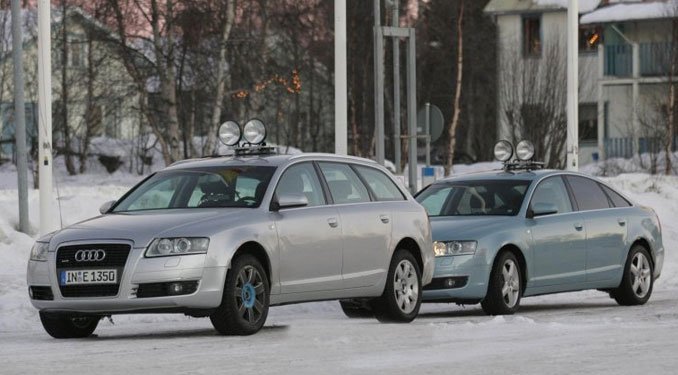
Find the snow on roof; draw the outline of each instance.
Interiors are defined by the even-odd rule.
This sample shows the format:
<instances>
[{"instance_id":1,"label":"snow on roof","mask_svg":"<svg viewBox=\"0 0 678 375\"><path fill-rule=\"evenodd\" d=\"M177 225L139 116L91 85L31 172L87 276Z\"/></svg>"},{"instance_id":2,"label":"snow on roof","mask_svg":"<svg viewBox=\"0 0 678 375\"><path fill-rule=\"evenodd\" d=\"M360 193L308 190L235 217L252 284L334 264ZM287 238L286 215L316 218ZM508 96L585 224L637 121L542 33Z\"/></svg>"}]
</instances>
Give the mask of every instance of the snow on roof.
<instances>
[{"instance_id":1,"label":"snow on roof","mask_svg":"<svg viewBox=\"0 0 678 375\"><path fill-rule=\"evenodd\" d=\"M636 20L643 20L669 18L674 17L678 15L678 0L670 0L666 1L641 2L627 3L621 3L601 8L596 10L581 17L580 23L583 24L603 23Z\"/></svg>"},{"instance_id":2,"label":"snow on roof","mask_svg":"<svg viewBox=\"0 0 678 375\"><path fill-rule=\"evenodd\" d=\"M533 0L533 2L545 7L551 7L558 8L567 9L568 7L569 0ZM597 8L601 0L579 0L579 13L587 13Z\"/></svg>"},{"instance_id":3,"label":"snow on roof","mask_svg":"<svg viewBox=\"0 0 678 375\"><path fill-rule=\"evenodd\" d=\"M567 10L569 0L490 0L490 1L485 8L484 11L490 13L515 13L538 12L550 11ZM587 13L597 8L600 4L602 0L579 0L579 13Z\"/></svg>"}]
</instances>

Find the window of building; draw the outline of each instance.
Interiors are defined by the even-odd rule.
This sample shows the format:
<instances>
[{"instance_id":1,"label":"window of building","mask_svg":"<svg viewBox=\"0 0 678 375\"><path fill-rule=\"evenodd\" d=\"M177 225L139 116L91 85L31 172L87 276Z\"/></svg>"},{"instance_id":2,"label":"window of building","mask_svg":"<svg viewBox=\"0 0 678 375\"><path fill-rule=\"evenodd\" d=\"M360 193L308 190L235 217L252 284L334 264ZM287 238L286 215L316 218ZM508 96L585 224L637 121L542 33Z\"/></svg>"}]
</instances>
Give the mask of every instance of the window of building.
<instances>
[{"instance_id":1,"label":"window of building","mask_svg":"<svg viewBox=\"0 0 678 375\"><path fill-rule=\"evenodd\" d=\"M68 51L68 66L74 68L82 68L86 66L87 60L87 44L86 40L82 37L78 36L69 36Z\"/></svg>"},{"instance_id":2,"label":"window of building","mask_svg":"<svg viewBox=\"0 0 678 375\"><path fill-rule=\"evenodd\" d=\"M598 136L597 104L593 103L589 103L587 104L580 104L579 109L579 140L582 142L597 142Z\"/></svg>"},{"instance_id":3,"label":"window of building","mask_svg":"<svg viewBox=\"0 0 678 375\"><path fill-rule=\"evenodd\" d=\"M540 56L542 48L541 31L541 18L540 14L535 16L526 16L522 18L523 34L523 48L525 56L536 57Z\"/></svg>"},{"instance_id":4,"label":"window of building","mask_svg":"<svg viewBox=\"0 0 678 375\"><path fill-rule=\"evenodd\" d=\"M589 52L593 53L597 51L598 46L602 41L602 37L603 33L601 27L579 27L579 52Z\"/></svg>"}]
</instances>

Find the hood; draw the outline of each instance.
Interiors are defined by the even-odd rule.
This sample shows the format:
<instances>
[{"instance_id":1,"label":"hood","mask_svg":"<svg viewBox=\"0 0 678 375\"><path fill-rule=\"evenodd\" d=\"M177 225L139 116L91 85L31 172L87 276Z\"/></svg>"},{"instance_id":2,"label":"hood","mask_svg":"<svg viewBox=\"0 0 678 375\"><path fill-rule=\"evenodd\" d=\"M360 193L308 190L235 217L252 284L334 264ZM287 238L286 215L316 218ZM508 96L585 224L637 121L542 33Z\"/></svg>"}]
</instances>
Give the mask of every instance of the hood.
<instances>
[{"instance_id":1,"label":"hood","mask_svg":"<svg viewBox=\"0 0 678 375\"><path fill-rule=\"evenodd\" d=\"M489 234L496 232L515 220L516 216L447 216L445 217L440 216L436 217L430 217L433 241L466 240L476 240Z\"/></svg>"},{"instance_id":2,"label":"hood","mask_svg":"<svg viewBox=\"0 0 678 375\"><path fill-rule=\"evenodd\" d=\"M74 224L54 233L51 239L51 248L54 249L58 244L69 241L92 240L130 240L134 242L134 247L146 247L154 238L162 236L174 237L189 236L209 236L231 225L236 225L236 221L246 212L253 212L250 208L206 208L202 209L180 209L143 211L107 214L96 217Z\"/></svg>"}]
</instances>

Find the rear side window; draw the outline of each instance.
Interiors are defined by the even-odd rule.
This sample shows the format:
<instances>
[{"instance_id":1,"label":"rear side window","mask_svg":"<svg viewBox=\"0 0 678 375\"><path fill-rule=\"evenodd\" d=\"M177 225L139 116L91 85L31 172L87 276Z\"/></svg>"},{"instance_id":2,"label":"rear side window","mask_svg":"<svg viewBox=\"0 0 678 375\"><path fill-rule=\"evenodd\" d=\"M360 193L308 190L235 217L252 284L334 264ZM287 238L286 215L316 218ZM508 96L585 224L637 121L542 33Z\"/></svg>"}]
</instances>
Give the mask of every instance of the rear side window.
<instances>
[{"instance_id":1,"label":"rear side window","mask_svg":"<svg viewBox=\"0 0 678 375\"><path fill-rule=\"evenodd\" d=\"M582 211L609 208L610 206L608 199L598 183L596 181L586 178L578 176L567 176L567 179L572 189L575 199L577 202L579 210Z\"/></svg>"},{"instance_id":2,"label":"rear side window","mask_svg":"<svg viewBox=\"0 0 678 375\"><path fill-rule=\"evenodd\" d=\"M614 206L615 207L627 207L631 206L630 202L629 202L619 194L610 188L604 185L600 184L600 185L610 199Z\"/></svg>"},{"instance_id":3,"label":"rear side window","mask_svg":"<svg viewBox=\"0 0 678 375\"><path fill-rule=\"evenodd\" d=\"M386 175L382 172L376 169L362 166L355 166L355 168L362 177L364 181L368 184L378 201L385 201L404 200L405 198L393 181Z\"/></svg>"},{"instance_id":4,"label":"rear side window","mask_svg":"<svg viewBox=\"0 0 678 375\"><path fill-rule=\"evenodd\" d=\"M360 180L356 173L346 164L334 163L319 163L320 168L326 181L335 204L370 202L370 197L367 189Z\"/></svg>"}]
</instances>

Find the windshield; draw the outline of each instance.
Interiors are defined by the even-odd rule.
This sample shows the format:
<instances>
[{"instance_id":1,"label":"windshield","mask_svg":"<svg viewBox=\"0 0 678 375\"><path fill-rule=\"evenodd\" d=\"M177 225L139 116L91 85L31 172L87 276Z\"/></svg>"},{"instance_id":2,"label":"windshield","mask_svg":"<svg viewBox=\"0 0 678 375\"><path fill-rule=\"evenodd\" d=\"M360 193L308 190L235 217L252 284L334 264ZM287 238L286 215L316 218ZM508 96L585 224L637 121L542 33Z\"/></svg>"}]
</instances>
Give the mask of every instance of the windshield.
<instances>
[{"instance_id":1,"label":"windshield","mask_svg":"<svg viewBox=\"0 0 678 375\"><path fill-rule=\"evenodd\" d=\"M146 180L125 196L117 203L111 212L120 212L185 208L242 207L254 208L259 206L276 167L259 167L247 166L245 167L209 168L190 170L177 170L157 173Z\"/></svg>"},{"instance_id":2,"label":"windshield","mask_svg":"<svg viewBox=\"0 0 678 375\"><path fill-rule=\"evenodd\" d=\"M487 216L491 215L510 216L516 215L520 209L530 182L526 180L485 180L478 181L443 183L431 185L416 196L416 200L425 208L430 216Z\"/></svg>"}]
</instances>

